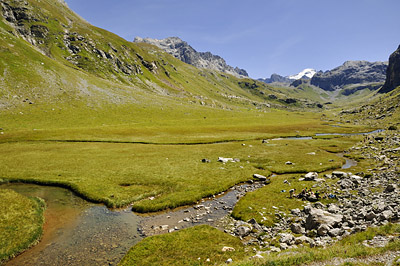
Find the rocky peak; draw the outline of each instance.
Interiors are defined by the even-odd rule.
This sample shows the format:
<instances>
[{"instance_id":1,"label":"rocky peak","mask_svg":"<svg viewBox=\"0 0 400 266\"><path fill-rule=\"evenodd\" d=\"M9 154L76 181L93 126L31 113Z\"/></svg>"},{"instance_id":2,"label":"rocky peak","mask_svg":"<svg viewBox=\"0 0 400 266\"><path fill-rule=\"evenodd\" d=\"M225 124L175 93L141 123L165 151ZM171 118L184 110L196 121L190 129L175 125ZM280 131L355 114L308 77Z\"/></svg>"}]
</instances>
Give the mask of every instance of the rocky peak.
<instances>
[{"instance_id":1,"label":"rocky peak","mask_svg":"<svg viewBox=\"0 0 400 266\"><path fill-rule=\"evenodd\" d=\"M135 37L134 42L142 42L152 44L164 50L175 57L184 62L199 68L205 68L215 70L233 75L239 77L248 76L246 70L238 68L239 67L234 68L228 65L224 59L217 55L215 55L210 52L198 52L186 42L177 37L171 37L159 40L158 39Z\"/></svg>"},{"instance_id":2,"label":"rocky peak","mask_svg":"<svg viewBox=\"0 0 400 266\"><path fill-rule=\"evenodd\" d=\"M383 83L385 80L387 66L387 62L379 62L357 61L346 61L344 64L334 69L323 72L322 71L318 72L313 76L311 80L311 84L319 87L327 91L333 91L339 89L343 89L345 85L356 84L379 83Z\"/></svg>"},{"instance_id":3,"label":"rocky peak","mask_svg":"<svg viewBox=\"0 0 400 266\"><path fill-rule=\"evenodd\" d=\"M392 53L389 59L389 64L387 69L386 80L384 85L380 91L378 92L383 93L390 92L398 86L400 86L400 44L396 51Z\"/></svg>"}]
</instances>

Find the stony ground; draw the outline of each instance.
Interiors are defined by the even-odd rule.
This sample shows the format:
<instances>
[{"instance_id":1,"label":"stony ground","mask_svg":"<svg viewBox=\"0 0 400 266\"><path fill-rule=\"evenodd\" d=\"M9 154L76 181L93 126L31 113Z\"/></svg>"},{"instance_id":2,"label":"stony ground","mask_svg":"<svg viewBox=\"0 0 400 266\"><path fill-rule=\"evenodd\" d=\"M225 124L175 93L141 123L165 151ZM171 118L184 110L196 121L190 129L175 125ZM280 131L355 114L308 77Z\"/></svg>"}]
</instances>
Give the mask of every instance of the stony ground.
<instances>
[{"instance_id":1,"label":"stony ground","mask_svg":"<svg viewBox=\"0 0 400 266\"><path fill-rule=\"evenodd\" d=\"M375 168L355 174L337 171L324 175L325 180L329 179L334 182L325 182L325 187L338 197L336 202L326 205L319 202L309 203L302 209L292 209L290 214L285 216L278 209L275 214L281 219L272 227L260 225L253 219L246 222L229 219L225 222L231 226L225 231L239 237L247 244L260 248L259 256L271 252L278 252L299 247L303 245L309 245L313 247L322 247L327 246L351 234L365 230L372 226L380 226L392 222L400 221L400 206L399 173L400 135L394 131L388 131L383 134L369 135L365 137L364 141L351 148L348 152L364 158L373 160ZM358 262L367 263L372 265L376 262L389 262L399 255L395 252L389 252L384 254L361 259L351 259L345 260L337 259L324 263L311 265L340 265L347 262ZM374 247L382 247L398 236L383 238L376 238L362 244Z\"/></svg>"}]
</instances>

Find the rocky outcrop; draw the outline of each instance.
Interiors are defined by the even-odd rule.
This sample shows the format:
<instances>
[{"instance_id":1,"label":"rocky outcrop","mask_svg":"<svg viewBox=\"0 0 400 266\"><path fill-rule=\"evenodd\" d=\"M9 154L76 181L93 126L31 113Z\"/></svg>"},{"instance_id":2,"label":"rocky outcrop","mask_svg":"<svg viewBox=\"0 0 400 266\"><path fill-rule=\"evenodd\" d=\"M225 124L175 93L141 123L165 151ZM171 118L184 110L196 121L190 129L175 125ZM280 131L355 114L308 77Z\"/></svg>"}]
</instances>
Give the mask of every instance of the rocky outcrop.
<instances>
[{"instance_id":1,"label":"rocky outcrop","mask_svg":"<svg viewBox=\"0 0 400 266\"><path fill-rule=\"evenodd\" d=\"M386 80L384 86L380 89L379 93L386 93L391 91L397 87L400 86L400 44L398 48L394 53L392 53L389 59L389 64L387 69Z\"/></svg>"},{"instance_id":2,"label":"rocky outcrop","mask_svg":"<svg viewBox=\"0 0 400 266\"><path fill-rule=\"evenodd\" d=\"M245 69L234 68L228 65L224 59L217 55L215 55L209 52L198 52L186 42L177 37L171 37L160 40L156 39L135 37L134 42L142 42L152 44L164 50L175 57L184 62L199 68L203 68L215 70L233 75L239 77L246 76L247 78L248 74Z\"/></svg>"},{"instance_id":3,"label":"rocky outcrop","mask_svg":"<svg viewBox=\"0 0 400 266\"><path fill-rule=\"evenodd\" d=\"M378 83L382 83L385 81L387 66L387 62L379 62L357 61L346 61L343 65L328 71L324 72L321 71L317 73L312 77L311 82L312 85L319 87L327 91L332 91L342 89L347 85L357 84Z\"/></svg>"}]
</instances>

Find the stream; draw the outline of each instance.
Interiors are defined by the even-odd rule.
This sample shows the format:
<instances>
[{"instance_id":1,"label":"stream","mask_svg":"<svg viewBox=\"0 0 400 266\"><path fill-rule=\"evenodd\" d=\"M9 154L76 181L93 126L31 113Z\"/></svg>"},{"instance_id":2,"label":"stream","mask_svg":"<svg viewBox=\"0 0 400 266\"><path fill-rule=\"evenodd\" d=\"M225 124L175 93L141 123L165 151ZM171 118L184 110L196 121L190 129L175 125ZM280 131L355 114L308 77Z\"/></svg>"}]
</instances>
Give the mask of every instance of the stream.
<instances>
[{"instance_id":1,"label":"stream","mask_svg":"<svg viewBox=\"0 0 400 266\"><path fill-rule=\"evenodd\" d=\"M38 244L6 263L6 265L109 265L116 265L128 251L134 245L146 236L170 232L200 224L208 224L215 227L219 227L218 221L230 213L238 200L238 196L259 188L266 184L258 182L236 185L229 190L209 199L204 199L196 205L178 208L171 211L145 215L138 215L132 212L130 208L111 210L102 205L87 202L68 190L63 188L30 184L12 183L0 185L1 189L11 189L26 196L40 197L46 201L44 232L41 240Z\"/></svg>"}]
</instances>

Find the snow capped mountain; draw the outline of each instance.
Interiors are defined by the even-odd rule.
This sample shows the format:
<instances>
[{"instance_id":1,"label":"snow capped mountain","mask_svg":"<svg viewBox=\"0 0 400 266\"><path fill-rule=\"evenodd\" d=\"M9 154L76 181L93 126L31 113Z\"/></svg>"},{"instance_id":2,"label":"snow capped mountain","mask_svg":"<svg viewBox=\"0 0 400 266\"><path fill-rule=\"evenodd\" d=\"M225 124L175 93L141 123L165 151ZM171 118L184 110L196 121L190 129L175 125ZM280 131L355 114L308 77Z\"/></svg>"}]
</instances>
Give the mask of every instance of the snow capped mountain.
<instances>
[{"instance_id":1,"label":"snow capped mountain","mask_svg":"<svg viewBox=\"0 0 400 266\"><path fill-rule=\"evenodd\" d=\"M286 78L289 78L291 80L295 80L303 78L311 79L316 73L316 71L317 70L308 68L306 69L305 69L299 73L294 75L291 75Z\"/></svg>"}]
</instances>

